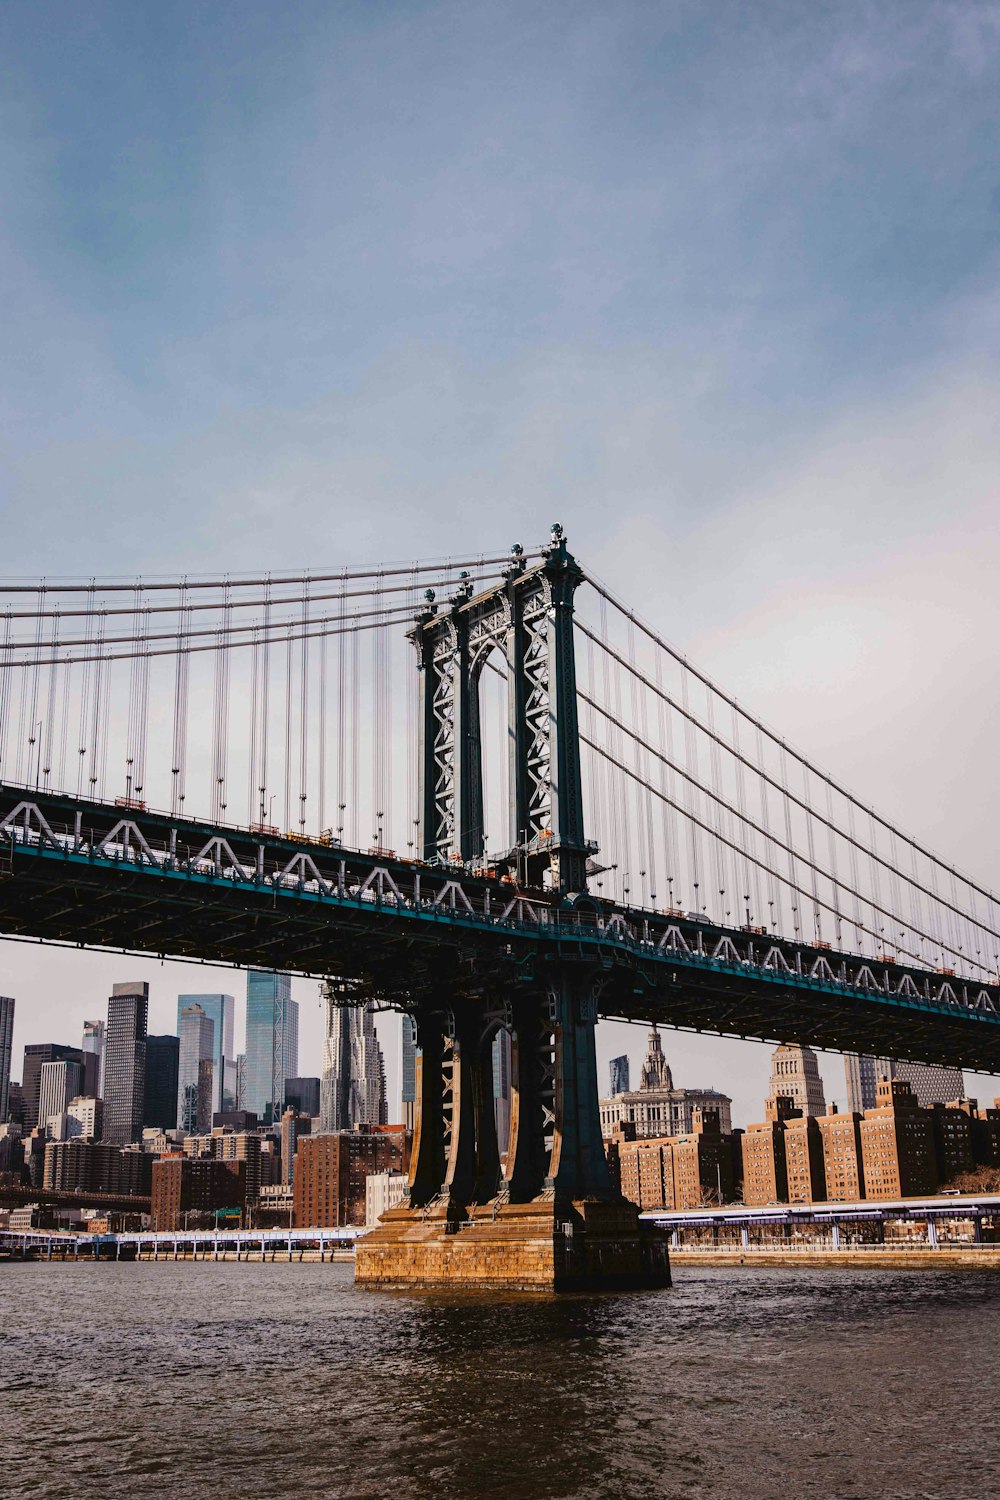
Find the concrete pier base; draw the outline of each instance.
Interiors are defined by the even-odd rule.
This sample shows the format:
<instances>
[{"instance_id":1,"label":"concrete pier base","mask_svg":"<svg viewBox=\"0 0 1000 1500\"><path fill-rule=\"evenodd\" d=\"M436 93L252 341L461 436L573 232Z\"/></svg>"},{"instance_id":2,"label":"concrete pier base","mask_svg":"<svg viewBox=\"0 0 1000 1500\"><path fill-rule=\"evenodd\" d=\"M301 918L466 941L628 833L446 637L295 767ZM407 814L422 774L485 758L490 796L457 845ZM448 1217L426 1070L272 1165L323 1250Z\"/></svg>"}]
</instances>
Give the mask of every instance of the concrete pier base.
<instances>
[{"instance_id":1,"label":"concrete pier base","mask_svg":"<svg viewBox=\"0 0 1000 1500\"><path fill-rule=\"evenodd\" d=\"M376 1288L459 1288L538 1292L662 1287L671 1284L666 1234L639 1220L635 1206L623 1200L609 1202L586 1200L560 1205L538 1200L526 1204L485 1204L461 1220L449 1219L445 1210L396 1208L383 1216L378 1227L356 1244L356 1283Z\"/></svg>"}]
</instances>

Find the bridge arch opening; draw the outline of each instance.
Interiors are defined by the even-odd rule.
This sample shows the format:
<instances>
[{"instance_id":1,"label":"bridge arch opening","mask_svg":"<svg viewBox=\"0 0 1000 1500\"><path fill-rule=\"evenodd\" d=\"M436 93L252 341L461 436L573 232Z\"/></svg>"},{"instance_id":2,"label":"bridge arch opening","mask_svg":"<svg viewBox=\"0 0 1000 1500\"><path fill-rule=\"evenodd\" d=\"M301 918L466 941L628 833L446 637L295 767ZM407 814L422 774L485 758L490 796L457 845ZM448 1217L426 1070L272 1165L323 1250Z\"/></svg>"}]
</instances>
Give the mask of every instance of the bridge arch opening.
<instances>
[{"instance_id":1,"label":"bridge arch opening","mask_svg":"<svg viewBox=\"0 0 1000 1500\"><path fill-rule=\"evenodd\" d=\"M512 796L511 773L513 731L509 706L509 684L506 658L500 645L493 645L482 653L473 664L471 676L471 732L474 743L474 777L477 781L470 811L469 844L475 859L482 857L484 864L510 848L515 841L510 825Z\"/></svg>"}]
</instances>

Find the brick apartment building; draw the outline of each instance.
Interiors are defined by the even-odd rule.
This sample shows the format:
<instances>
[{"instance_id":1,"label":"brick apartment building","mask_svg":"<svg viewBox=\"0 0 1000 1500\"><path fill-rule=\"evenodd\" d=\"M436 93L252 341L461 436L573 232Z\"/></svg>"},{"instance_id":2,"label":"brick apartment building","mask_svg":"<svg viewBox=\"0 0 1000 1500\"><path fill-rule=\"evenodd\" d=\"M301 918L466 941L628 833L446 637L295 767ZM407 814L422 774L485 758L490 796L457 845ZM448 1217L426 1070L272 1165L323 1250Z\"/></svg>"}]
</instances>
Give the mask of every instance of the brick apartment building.
<instances>
[{"instance_id":1,"label":"brick apartment building","mask_svg":"<svg viewBox=\"0 0 1000 1500\"><path fill-rule=\"evenodd\" d=\"M860 1124L860 1131L866 1196L871 1199L895 1199L907 1196L924 1196L936 1193L939 1182L932 1111L920 1109L912 1085L902 1080L882 1078L877 1085L877 1107L865 1111Z\"/></svg>"},{"instance_id":2,"label":"brick apartment building","mask_svg":"<svg viewBox=\"0 0 1000 1500\"><path fill-rule=\"evenodd\" d=\"M184 1219L210 1218L220 1209L244 1209L246 1204L247 1181L245 1161L174 1155L161 1157L154 1161L152 1171L151 1220L153 1228L158 1231L171 1231L193 1226Z\"/></svg>"},{"instance_id":3,"label":"brick apartment building","mask_svg":"<svg viewBox=\"0 0 1000 1500\"><path fill-rule=\"evenodd\" d=\"M71 1139L63 1141L49 1141L45 1144L42 1186L47 1191L74 1192L97 1192L105 1194L144 1196L150 1192L151 1158L143 1152L105 1143Z\"/></svg>"},{"instance_id":4,"label":"brick apartment building","mask_svg":"<svg viewBox=\"0 0 1000 1500\"><path fill-rule=\"evenodd\" d=\"M839 1112L833 1110L816 1121L822 1137L827 1201L838 1202L857 1202L865 1197L865 1185L860 1130L861 1114L854 1112Z\"/></svg>"},{"instance_id":5,"label":"brick apartment building","mask_svg":"<svg viewBox=\"0 0 1000 1500\"><path fill-rule=\"evenodd\" d=\"M366 1180L369 1175L389 1171L407 1171L409 1166L410 1138L403 1125L369 1125L351 1131L323 1133L301 1137L296 1154L293 1183L293 1219L296 1227L340 1227L352 1224L364 1225L366 1218Z\"/></svg>"},{"instance_id":6,"label":"brick apartment building","mask_svg":"<svg viewBox=\"0 0 1000 1500\"><path fill-rule=\"evenodd\" d=\"M777 1095L767 1100L765 1106L766 1120L748 1126L742 1137L743 1201L749 1206L757 1206L788 1201L788 1178L785 1149L785 1122L790 1118L800 1118L800 1112L795 1109L791 1096Z\"/></svg>"},{"instance_id":7,"label":"brick apartment building","mask_svg":"<svg viewBox=\"0 0 1000 1500\"><path fill-rule=\"evenodd\" d=\"M823 1140L817 1117L799 1114L784 1119L784 1145L788 1198L788 1202L804 1204L826 1201L827 1193Z\"/></svg>"},{"instance_id":8,"label":"brick apartment building","mask_svg":"<svg viewBox=\"0 0 1000 1500\"><path fill-rule=\"evenodd\" d=\"M696 1108L693 1112L693 1130L684 1134L657 1138L636 1138L636 1125L631 1122L619 1126L607 1146L609 1166L613 1180L625 1197L643 1209L687 1210L706 1204L732 1201L734 1194L733 1134L721 1132L719 1111Z\"/></svg>"},{"instance_id":9,"label":"brick apartment building","mask_svg":"<svg viewBox=\"0 0 1000 1500\"><path fill-rule=\"evenodd\" d=\"M931 1108L935 1156L939 1181L946 1182L974 1168L973 1125L969 1114L959 1107L936 1103Z\"/></svg>"}]
</instances>

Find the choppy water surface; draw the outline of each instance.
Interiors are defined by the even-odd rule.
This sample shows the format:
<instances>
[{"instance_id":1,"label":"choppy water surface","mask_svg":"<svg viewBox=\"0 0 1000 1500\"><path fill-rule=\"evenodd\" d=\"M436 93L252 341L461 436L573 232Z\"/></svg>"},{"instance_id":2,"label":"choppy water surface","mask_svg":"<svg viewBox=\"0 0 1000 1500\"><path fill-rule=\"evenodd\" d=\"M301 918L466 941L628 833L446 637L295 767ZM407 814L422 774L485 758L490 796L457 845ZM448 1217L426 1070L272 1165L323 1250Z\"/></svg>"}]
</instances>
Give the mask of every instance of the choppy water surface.
<instances>
[{"instance_id":1,"label":"choppy water surface","mask_svg":"<svg viewBox=\"0 0 1000 1500\"><path fill-rule=\"evenodd\" d=\"M1000 1495L1000 1278L984 1273L687 1269L667 1292L528 1299L382 1294L354 1290L350 1266L169 1264L0 1266L0 1493L5 1497L216 1497L452 1500L670 1496L775 1497L949 1497L966 1500Z\"/></svg>"}]
</instances>

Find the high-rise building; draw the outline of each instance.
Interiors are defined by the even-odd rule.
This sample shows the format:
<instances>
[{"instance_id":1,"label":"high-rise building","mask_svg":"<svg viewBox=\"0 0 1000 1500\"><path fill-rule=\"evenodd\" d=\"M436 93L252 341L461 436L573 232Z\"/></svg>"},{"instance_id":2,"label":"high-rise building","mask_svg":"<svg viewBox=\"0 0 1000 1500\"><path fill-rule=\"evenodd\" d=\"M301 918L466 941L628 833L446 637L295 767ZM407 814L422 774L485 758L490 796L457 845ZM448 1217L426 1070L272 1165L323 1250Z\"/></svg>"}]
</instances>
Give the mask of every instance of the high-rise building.
<instances>
[{"instance_id":1,"label":"high-rise building","mask_svg":"<svg viewBox=\"0 0 1000 1500\"><path fill-rule=\"evenodd\" d=\"M145 1053L148 1015L149 985L144 982L114 984L109 1000L104 1072L105 1140L110 1143L126 1145L140 1140L143 1126L145 1074Z\"/></svg>"},{"instance_id":2,"label":"high-rise building","mask_svg":"<svg viewBox=\"0 0 1000 1500\"><path fill-rule=\"evenodd\" d=\"M16 1123L24 1129L25 1108L23 1087L21 1083L13 1080L9 1083L7 1116L8 1120Z\"/></svg>"},{"instance_id":3,"label":"high-rise building","mask_svg":"<svg viewBox=\"0 0 1000 1500\"><path fill-rule=\"evenodd\" d=\"M841 1113L831 1109L830 1113L817 1119L823 1143L827 1200L834 1202L857 1202L865 1197L865 1188L860 1130L861 1113L853 1110Z\"/></svg>"},{"instance_id":4,"label":"high-rise building","mask_svg":"<svg viewBox=\"0 0 1000 1500\"><path fill-rule=\"evenodd\" d=\"M93 1141L100 1141L103 1133L103 1101L97 1097L75 1097L70 1101L63 1117L64 1125L57 1139L72 1139L78 1137Z\"/></svg>"},{"instance_id":5,"label":"high-rise building","mask_svg":"<svg viewBox=\"0 0 1000 1500\"><path fill-rule=\"evenodd\" d=\"M938 1178L945 1184L962 1174L973 1171L975 1164L972 1120L968 1111L960 1107L950 1107L940 1102L933 1105L930 1110L933 1126Z\"/></svg>"},{"instance_id":6,"label":"high-rise building","mask_svg":"<svg viewBox=\"0 0 1000 1500\"><path fill-rule=\"evenodd\" d=\"M296 1148L301 1137L309 1133L308 1127L312 1123L300 1117L294 1108L289 1107L284 1110L281 1120L281 1180L284 1185L292 1186L294 1179Z\"/></svg>"},{"instance_id":7,"label":"high-rise building","mask_svg":"<svg viewBox=\"0 0 1000 1500\"><path fill-rule=\"evenodd\" d=\"M643 1064L639 1089L625 1092L600 1101L602 1134L606 1142L612 1138L620 1125L634 1125L638 1138L664 1137L692 1133L694 1126L694 1112L714 1110L718 1113L721 1132L725 1135L732 1133L730 1097L712 1089L675 1088L670 1067L664 1055L660 1036L655 1025L648 1034L647 1054Z\"/></svg>"},{"instance_id":8,"label":"high-rise building","mask_svg":"<svg viewBox=\"0 0 1000 1500\"><path fill-rule=\"evenodd\" d=\"M15 998L0 996L0 1125L8 1120L9 1090L11 1068Z\"/></svg>"},{"instance_id":9,"label":"high-rise building","mask_svg":"<svg viewBox=\"0 0 1000 1500\"><path fill-rule=\"evenodd\" d=\"M625 1197L642 1209L688 1210L707 1205L729 1202L733 1197L733 1136L720 1132L718 1111L694 1109L694 1130L678 1136L636 1139L633 1125L621 1126L617 1138L608 1144L609 1166Z\"/></svg>"},{"instance_id":10,"label":"high-rise building","mask_svg":"<svg viewBox=\"0 0 1000 1500\"><path fill-rule=\"evenodd\" d=\"M365 1223L367 1207L367 1179L369 1175L390 1171L404 1172L408 1169L409 1139L402 1125L383 1125L346 1132L320 1134L304 1137L299 1141L294 1184L294 1222L297 1227L330 1227Z\"/></svg>"},{"instance_id":11,"label":"high-rise building","mask_svg":"<svg viewBox=\"0 0 1000 1500\"><path fill-rule=\"evenodd\" d=\"M83 1191L130 1195L146 1195L150 1190L152 1159L147 1153L125 1149L108 1144L73 1139L62 1142L49 1141L45 1147L42 1185L46 1191Z\"/></svg>"},{"instance_id":12,"label":"high-rise building","mask_svg":"<svg viewBox=\"0 0 1000 1500\"><path fill-rule=\"evenodd\" d=\"M71 1061L83 1065L83 1054L81 1049L63 1044L26 1044L24 1051L23 1079L24 1127L26 1134L39 1125L39 1097L42 1067L46 1063L56 1061Z\"/></svg>"},{"instance_id":13,"label":"high-rise building","mask_svg":"<svg viewBox=\"0 0 1000 1500\"><path fill-rule=\"evenodd\" d=\"M200 1003L192 1002L181 1009L178 1016L179 1052L176 1115L178 1128L187 1131L204 1131L211 1128L213 1086L215 1071L215 1026Z\"/></svg>"},{"instance_id":14,"label":"high-rise building","mask_svg":"<svg viewBox=\"0 0 1000 1500\"><path fill-rule=\"evenodd\" d=\"M417 1031L415 1019L405 1013L402 1018L402 1066L401 1070L402 1084L402 1116L404 1127L412 1132L415 1127L416 1076Z\"/></svg>"},{"instance_id":15,"label":"high-rise building","mask_svg":"<svg viewBox=\"0 0 1000 1500\"><path fill-rule=\"evenodd\" d=\"M41 1069L39 1095L39 1124L48 1131L49 1121L65 1112L70 1101L82 1093L84 1069L82 1062L56 1061L43 1064Z\"/></svg>"},{"instance_id":16,"label":"high-rise building","mask_svg":"<svg viewBox=\"0 0 1000 1500\"><path fill-rule=\"evenodd\" d=\"M82 1043L85 1070L85 1089L88 1094L98 1097L103 1097L103 1071L106 1036L106 1024L102 1019L90 1021L84 1021Z\"/></svg>"},{"instance_id":17,"label":"high-rise building","mask_svg":"<svg viewBox=\"0 0 1000 1500\"><path fill-rule=\"evenodd\" d=\"M511 1121L511 1099L512 1043L511 1032L502 1028L494 1038L492 1049L492 1065L495 1125L497 1137L498 1150L502 1155L508 1151Z\"/></svg>"},{"instance_id":18,"label":"high-rise building","mask_svg":"<svg viewBox=\"0 0 1000 1500\"><path fill-rule=\"evenodd\" d=\"M630 1089L630 1067L628 1055L621 1055L611 1059L610 1064L610 1092L611 1096L628 1093Z\"/></svg>"},{"instance_id":19,"label":"high-rise building","mask_svg":"<svg viewBox=\"0 0 1000 1500\"><path fill-rule=\"evenodd\" d=\"M923 1108L931 1108L938 1103L944 1104L963 1097L965 1093L964 1076L960 1069L930 1065L865 1054L844 1054L848 1110L859 1113L876 1107L878 1085L881 1079L898 1079L911 1085L918 1104Z\"/></svg>"},{"instance_id":20,"label":"high-rise building","mask_svg":"<svg viewBox=\"0 0 1000 1500\"><path fill-rule=\"evenodd\" d=\"M784 1139L788 1202L805 1204L825 1201L827 1194L824 1159L823 1138L817 1118L811 1115L802 1115L784 1120Z\"/></svg>"},{"instance_id":21,"label":"high-rise building","mask_svg":"<svg viewBox=\"0 0 1000 1500\"><path fill-rule=\"evenodd\" d=\"M236 1059L236 1110L241 1111L246 1111L246 1053L239 1053Z\"/></svg>"},{"instance_id":22,"label":"high-rise building","mask_svg":"<svg viewBox=\"0 0 1000 1500\"><path fill-rule=\"evenodd\" d=\"M777 1047L773 1053L770 1084L768 1098L773 1099L779 1097L792 1098L795 1109L800 1109L804 1116L821 1116L826 1114L826 1105L816 1056L810 1047L788 1044Z\"/></svg>"},{"instance_id":23,"label":"high-rise building","mask_svg":"<svg viewBox=\"0 0 1000 1500\"><path fill-rule=\"evenodd\" d=\"M303 1077L285 1079L285 1105L304 1115L318 1118L320 1111L320 1094L321 1084L319 1077Z\"/></svg>"},{"instance_id":24,"label":"high-rise building","mask_svg":"<svg viewBox=\"0 0 1000 1500\"><path fill-rule=\"evenodd\" d=\"M298 1003L291 998L291 981L288 975L252 970L247 975L246 1044L243 1099L236 1106L254 1111L265 1124L276 1123L280 1118L284 1097L284 1079L298 1076Z\"/></svg>"},{"instance_id":25,"label":"high-rise building","mask_svg":"<svg viewBox=\"0 0 1000 1500\"><path fill-rule=\"evenodd\" d=\"M936 1104L944 1104L964 1097L965 1089L962 1069L936 1066L894 1059L892 1076L910 1085L920 1108L930 1109Z\"/></svg>"},{"instance_id":26,"label":"high-rise building","mask_svg":"<svg viewBox=\"0 0 1000 1500\"><path fill-rule=\"evenodd\" d=\"M343 1005L341 993L334 983L325 985L326 1019L320 1109L321 1130L325 1132L354 1129L361 1125L385 1125L387 1120L384 1059L375 1031L372 1004Z\"/></svg>"},{"instance_id":27,"label":"high-rise building","mask_svg":"<svg viewBox=\"0 0 1000 1500\"><path fill-rule=\"evenodd\" d=\"M247 1201L245 1164L241 1162L174 1156L166 1156L153 1161L151 1191L151 1222L158 1231L177 1230L195 1224L210 1224L220 1210L243 1210Z\"/></svg>"},{"instance_id":28,"label":"high-rise building","mask_svg":"<svg viewBox=\"0 0 1000 1500\"><path fill-rule=\"evenodd\" d=\"M221 1127L212 1129L210 1133L189 1135L184 1142L184 1155L195 1157L213 1157L221 1161L238 1161L244 1165L247 1201L254 1201L259 1195L262 1181L272 1181L271 1164L278 1160L271 1149L274 1145L273 1138L265 1140L258 1132ZM279 1175L275 1170L273 1180Z\"/></svg>"},{"instance_id":29,"label":"high-rise building","mask_svg":"<svg viewBox=\"0 0 1000 1500\"><path fill-rule=\"evenodd\" d=\"M179 1035L181 1016L184 1010L192 1004L199 1005L213 1025L213 1043L209 1054L213 1059L212 1112L221 1112L236 1108L236 1068L234 1042L235 999L232 995L218 993L178 995L177 1026Z\"/></svg>"},{"instance_id":30,"label":"high-rise building","mask_svg":"<svg viewBox=\"0 0 1000 1500\"><path fill-rule=\"evenodd\" d=\"M144 1127L170 1130L177 1128L177 1112L180 1038L172 1034L147 1036L145 1074Z\"/></svg>"},{"instance_id":31,"label":"high-rise building","mask_svg":"<svg viewBox=\"0 0 1000 1500\"><path fill-rule=\"evenodd\" d=\"M878 1084L876 1108L864 1112L860 1127L866 1197L878 1199L896 1199L907 1196L923 1196L935 1194L938 1184L933 1119L930 1112L920 1108L911 1085L900 1079L883 1079Z\"/></svg>"}]
</instances>

